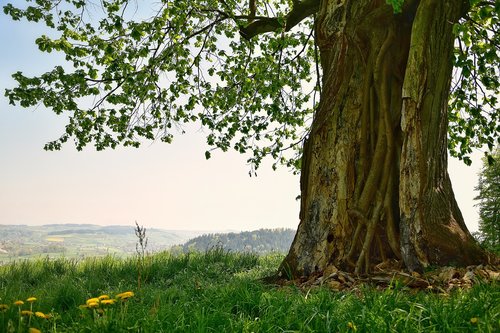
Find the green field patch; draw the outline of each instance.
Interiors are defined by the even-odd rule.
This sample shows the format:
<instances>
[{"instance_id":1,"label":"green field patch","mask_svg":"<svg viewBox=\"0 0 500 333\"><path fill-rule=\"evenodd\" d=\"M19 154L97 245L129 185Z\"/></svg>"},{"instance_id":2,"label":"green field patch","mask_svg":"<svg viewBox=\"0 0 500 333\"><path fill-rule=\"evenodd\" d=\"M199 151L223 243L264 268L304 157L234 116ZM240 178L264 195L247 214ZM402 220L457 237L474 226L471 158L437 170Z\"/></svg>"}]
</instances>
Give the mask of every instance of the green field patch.
<instances>
[{"instance_id":1,"label":"green field patch","mask_svg":"<svg viewBox=\"0 0 500 333\"><path fill-rule=\"evenodd\" d=\"M52 242L61 243L65 241L65 238L63 237L57 237L51 236L53 237L47 237L45 240L49 242Z\"/></svg>"}]
</instances>

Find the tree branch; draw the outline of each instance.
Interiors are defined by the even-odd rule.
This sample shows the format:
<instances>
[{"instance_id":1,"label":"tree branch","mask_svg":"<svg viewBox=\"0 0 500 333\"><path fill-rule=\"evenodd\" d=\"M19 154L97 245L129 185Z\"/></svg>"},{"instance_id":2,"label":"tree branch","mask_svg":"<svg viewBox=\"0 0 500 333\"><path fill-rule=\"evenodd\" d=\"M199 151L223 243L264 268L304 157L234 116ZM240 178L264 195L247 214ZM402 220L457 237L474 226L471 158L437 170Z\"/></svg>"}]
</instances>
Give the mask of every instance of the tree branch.
<instances>
[{"instance_id":1,"label":"tree branch","mask_svg":"<svg viewBox=\"0 0 500 333\"><path fill-rule=\"evenodd\" d=\"M285 31L288 31L298 24L307 17L316 13L319 9L319 0L305 0L300 2L295 2L290 12L286 15L284 24L280 22L278 18L260 18L256 20L244 27L240 27L240 33L244 38L249 40L255 36L263 33L275 31L284 28Z\"/></svg>"}]
</instances>

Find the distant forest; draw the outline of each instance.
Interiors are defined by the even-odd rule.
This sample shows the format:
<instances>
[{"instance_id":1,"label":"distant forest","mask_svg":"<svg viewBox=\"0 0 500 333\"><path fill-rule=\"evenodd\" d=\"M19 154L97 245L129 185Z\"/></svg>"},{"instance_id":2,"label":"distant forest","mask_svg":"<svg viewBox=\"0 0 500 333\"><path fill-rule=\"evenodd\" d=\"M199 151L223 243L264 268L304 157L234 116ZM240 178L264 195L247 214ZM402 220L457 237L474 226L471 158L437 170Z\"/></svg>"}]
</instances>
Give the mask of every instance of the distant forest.
<instances>
[{"instance_id":1,"label":"distant forest","mask_svg":"<svg viewBox=\"0 0 500 333\"><path fill-rule=\"evenodd\" d=\"M184 244L173 247L172 250L177 251L181 251L185 253L193 251L205 251L214 247L219 246L228 251L241 252L249 252L263 254L273 252L286 253L289 249L296 231L292 229L278 228L280 229L261 229L254 231L250 231L237 233L213 234L205 234L194 238L188 241Z\"/></svg>"}]
</instances>

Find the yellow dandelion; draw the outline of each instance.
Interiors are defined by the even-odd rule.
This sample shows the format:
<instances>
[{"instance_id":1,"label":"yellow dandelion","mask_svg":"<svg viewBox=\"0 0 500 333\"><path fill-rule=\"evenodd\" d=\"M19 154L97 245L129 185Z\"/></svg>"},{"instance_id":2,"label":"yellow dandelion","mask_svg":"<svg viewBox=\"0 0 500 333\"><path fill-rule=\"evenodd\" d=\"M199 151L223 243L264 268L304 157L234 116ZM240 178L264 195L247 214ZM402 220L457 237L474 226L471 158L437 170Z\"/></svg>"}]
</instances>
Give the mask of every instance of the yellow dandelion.
<instances>
[{"instance_id":1,"label":"yellow dandelion","mask_svg":"<svg viewBox=\"0 0 500 333\"><path fill-rule=\"evenodd\" d=\"M116 294L116 298L118 298L122 300L125 300L129 298L134 296L134 293L132 291L129 291L121 293L117 295Z\"/></svg>"},{"instance_id":2,"label":"yellow dandelion","mask_svg":"<svg viewBox=\"0 0 500 333\"><path fill-rule=\"evenodd\" d=\"M5 311L9 309L9 306L6 304L0 304L0 312L1 312Z\"/></svg>"},{"instance_id":3,"label":"yellow dandelion","mask_svg":"<svg viewBox=\"0 0 500 333\"><path fill-rule=\"evenodd\" d=\"M95 308L99 307L99 303L97 302L89 302L87 305L88 308Z\"/></svg>"},{"instance_id":4,"label":"yellow dandelion","mask_svg":"<svg viewBox=\"0 0 500 333\"><path fill-rule=\"evenodd\" d=\"M34 297L29 297L26 301L30 303L35 302L37 299Z\"/></svg>"},{"instance_id":5,"label":"yellow dandelion","mask_svg":"<svg viewBox=\"0 0 500 333\"><path fill-rule=\"evenodd\" d=\"M102 295L97 298L102 301L103 300L107 300L111 298L107 295Z\"/></svg>"},{"instance_id":6,"label":"yellow dandelion","mask_svg":"<svg viewBox=\"0 0 500 333\"><path fill-rule=\"evenodd\" d=\"M30 327L28 331L30 333L40 333L42 332L38 329Z\"/></svg>"},{"instance_id":7,"label":"yellow dandelion","mask_svg":"<svg viewBox=\"0 0 500 333\"><path fill-rule=\"evenodd\" d=\"M355 324L351 322L348 322L347 326L348 328L354 330L352 331L357 331L357 328Z\"/></svg>"},{"instance_id":8,"label":"yellow dandelion","mask_svg":"<svg viewBox=\"0 0 500 333\"><path fill-rule=\"evenodd\" d=\"M101 304L106 305L111 305L115 303L115 300L111 299L104 299L106 300L102 300L101 303Z\"/></svg>"},{"instance_id":9,"label":"yellow dandelion","mask_svg":"<svg viewBox=\"0 0 500 333\"><path fill-rule=\"evenodd\" d=\"M25 303L21 300L18 300L13 303L13 304L17 306L20 306L24 304Z\"/></svg>"},{"instance_id":10,"label":"yellow dandelion","mask_svg":"<svg viewBox=\"0 0 500 333\"><path fill-rule=\"evenodd\" d=\"M99 303L99 299L97 298L91 298L87 300L86 303L88 305L91 303Z\"/></svg>"},{"instance_id":11,"label":"yellow dandelion","mask_svg":"<svg viewBox=\"0 0 500 333\"><path fill-rule=\"evenodd\" d=\"M21 315L26 316L32 316L33 314L33 312L29 310L23 310L22 312L21 310Z\"/></svg>"},{"instance_id":12,"label":"yellow dandelion","mask_svg":"<svg viewBox=\"0 0 500 333\"><path fill-rule=\"evenodd\" d=\"M479 320L477 317L474 317L470 319L471 324L477 324Z\"/></svg>"},{"instance_id":13,"label":"yellow dandelion","mask_svg":"<svg viewBox=\"0 0 500 333\"><path fill-rule=\"evenodd\" d=\"M36 317L47 319L46 315L42 312L38 311L36 313L35 311L35 316L38 316Z\"/></svg>"}]
</instances>

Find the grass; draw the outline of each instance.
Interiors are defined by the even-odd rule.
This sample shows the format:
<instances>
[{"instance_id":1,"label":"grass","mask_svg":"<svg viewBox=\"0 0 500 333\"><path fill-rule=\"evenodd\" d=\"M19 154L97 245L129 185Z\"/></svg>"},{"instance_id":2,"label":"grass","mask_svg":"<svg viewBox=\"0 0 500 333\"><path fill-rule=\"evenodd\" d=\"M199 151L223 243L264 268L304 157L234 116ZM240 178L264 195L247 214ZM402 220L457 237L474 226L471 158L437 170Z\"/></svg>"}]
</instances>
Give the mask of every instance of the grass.
<instances>
[{"instance_id":1,"label":"grass","mask_svg":"<svg viewBox=\"0 0 500 333\"><path fill-rule=\"evenodd\" d=\"M334 292L320 287L304 291L293 286L275 287L263 284L259 279L272 273L282 259L281 255L257 256L249 254L228 253L217 247L207 252L184 255L173 255L167 252L146 256L141 267L141 288L138 290L138 271L137 258L116 258L111 256L80 261L66 259L22 261L0 267L0 303L10 306L0 314L0 332L27 332L29 326L45 332L433 332L500 332L500 289L498 283L477 285L469 290L457 291L447 296L438 295L426 292L411 292L399 287L379 291L369 287L360 290L345 292ZM115 304L103 305L93 309L81 308L88 299L106 294L112 298L125 291L134 291L134 296L125 300L117 299ZM53 315L49 319L32 316L20 317L19 310L31 310ZM23 300L25 304L20 307L13 305L15 300ZM29 303L27 297L35 297L36 301Z\"/></svg>"}]
</instances>

